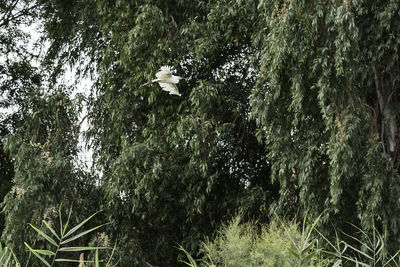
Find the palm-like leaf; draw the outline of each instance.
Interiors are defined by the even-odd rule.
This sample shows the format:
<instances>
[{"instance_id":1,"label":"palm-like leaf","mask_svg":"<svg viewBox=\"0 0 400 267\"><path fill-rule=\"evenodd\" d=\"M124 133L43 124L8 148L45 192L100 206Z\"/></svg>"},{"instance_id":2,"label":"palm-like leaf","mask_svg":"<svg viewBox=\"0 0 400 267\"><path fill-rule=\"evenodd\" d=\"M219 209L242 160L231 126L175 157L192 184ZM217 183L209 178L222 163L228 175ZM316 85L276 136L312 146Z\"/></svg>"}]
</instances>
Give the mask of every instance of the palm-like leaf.
<instances>
[{"instance_id":1,"label":"palm-like leaf","mask_svg":"<svg viewBox=\"0 0 400 267\"><path fill-rule=\"evenodd\" d=\"M86 246L73 247L63 246L66 244L100 228L107 224L100 225L73 235L75 233L84 225L98 213L97 212L87 218L72 228L67 232L72 212L71 208L68 215L67 223L63 224L61 210L61 205L59 209L60 225L60 233L58 233L52 228L48 222L44 221L43 222L46 227L50 232L52 236L45 233L33 225L29 224L37 233L45 239L51 244L57 248L54 251L48 250L32 249L25 241L25 244L29 251L45 264L47 266L52 267L57 262L78 262L80 260L59 258L57 257L59 252L69 252L86 251L95 250L97 255L95 261L98 265L98 250L107 248L105 247L84 247ZM51 263L41 256L41 255L49 257L52 257ZM87 262L94 262L92 261L84 261Z\"/></svg>"}]
</instances>

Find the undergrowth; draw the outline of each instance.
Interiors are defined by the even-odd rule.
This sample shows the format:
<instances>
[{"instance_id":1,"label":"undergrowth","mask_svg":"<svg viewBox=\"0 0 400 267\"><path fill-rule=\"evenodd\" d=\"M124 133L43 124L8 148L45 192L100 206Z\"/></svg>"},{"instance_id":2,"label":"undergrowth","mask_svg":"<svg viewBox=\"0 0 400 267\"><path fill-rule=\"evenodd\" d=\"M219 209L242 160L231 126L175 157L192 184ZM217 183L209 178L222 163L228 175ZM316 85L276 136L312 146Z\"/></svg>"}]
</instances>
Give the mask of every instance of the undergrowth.
<instances>
[{"instance_id":1,"label":"undergrowth","mask_svg":"<svg viewBox=\"0 0 400 267\"><path fill-rule=\"evenodd\" d=\"M202 243L200 252L201 258L196 260L182 246L178 248L187 255L187 261L181 261L187 265L193 267L205 266L210 267L257 267L306 267L329 266L336 267L349 266L372 267L394 267L400 266L399 251L393 255L388 256L385 250L385 240L375 228L369 234L354 226L358 234L350 235L343 233L349 239L354 241L351 245L340 238L337 233L335 240L328 240L317 228L319 218L310 225L306 226L306 217L301 225L295 221L283 221L277 218L273 219L268 226L259 226L254 222L241 223L241 217L237 216L232 221L221 228L215 238ZM326 247L322 248L319 241L323 241Z\"/></svg>"}]
</instances>

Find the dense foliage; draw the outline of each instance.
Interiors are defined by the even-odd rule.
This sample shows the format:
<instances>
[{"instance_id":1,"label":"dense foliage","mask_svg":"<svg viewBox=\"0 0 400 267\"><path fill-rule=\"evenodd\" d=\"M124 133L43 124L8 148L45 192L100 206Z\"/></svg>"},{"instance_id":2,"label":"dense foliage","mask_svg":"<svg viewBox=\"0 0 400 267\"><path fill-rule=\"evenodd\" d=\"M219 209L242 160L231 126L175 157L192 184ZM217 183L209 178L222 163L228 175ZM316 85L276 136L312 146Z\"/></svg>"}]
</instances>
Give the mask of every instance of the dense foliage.
<instances>
[{"instance_id":1,"label":"dense foliage","mask_svg":"<svg viewBox=\"0 0 400 267\"><path fill-rule=\"evenodd\" d=\"M376 219L385 231L389 231L390 240L399 245L399 220L392 214L397 214L399 197L398 128L398 113L399 61L398 57L399 39L399 5L396 1L330 1L326 3L298 1L289 3L275 4L272 10L270 1L259 3L269 16L265 17L268 33L262 41L261 74L251 96L252 114L262 129L260 137L269 149L268 157L272 163L272 179L280 181L280 200L275 209L285 211L284 206L301 207L301 211L311 213L314 217L325 210L325 220L329 219L342 226L347 221L360 224L367 229L371 229Z\"/></svg>"},{"instance_id":2,"label":"dense foliage","mask_svg":"<svg viewBox=\"0 0 400 267\"><path fill-rule=\"evenodd\" d=\"M83 104L79 95L71 96L73 89L52 80L53 71L40 66L39 43L32 43L29 38L29 30L37 20L40 13L40 2L15 0L0 4L0 47L2 64L0 68L0 105L1 113L0 142L2 146L0 157L2 213L5 217L5 224L1 223L2 239L21 259L22 263L26 263L29 255L24 244L24 240L34 244L43 244L44 239L39 237L27 227L29 223L40 224L44 218L57 226L57 208L62 203L67 207L77 205L76 211L79 215L73 217L76 221L99 209L93 204L100 195L94 186L94 176L91 177L77 166L77 160L79 127L78 116Z\"/></svg>"},{"instance_id":3,"label":"dense foliage","mask_svg":"<svg viewBox=\"0 0 400 267\"><path fill-rule=\"evenodd\" d=\"M256 126L254 120L249 120L249 108L248 96L255 80L252 62L247 59L252 50L248 38L240 39L252 30L249 24L242 27L228 38L216 35L204 36L208 29L218 28L220 14L229 7L227 2L217 6L213 4L186 2L179 3L179 8L170 9L161 3L141 4L118 2L115 6L102 2L100 13L107 45L104 50L102 60L99 65L101 80L96 87L96 96L91 106L93 113L89 115L92 127L89 133L93 145L97 148L95 154L103 172L102 183L107 195L108 210L117 223L115 237L126 240L124 249L132 251L128 256L154 263L175 264L177 251L173 244L178 242L194 250L202 236L211 234L216 225L240 208L252 216L266 215L268 205L277 197L277 190L268 180L269 164L265 157L263 145L257 142L255 135ZM186 78L179 86L182 98L167 96L157 85L141 86L152 78L162 64L172 64L177 73ZM231 14L226 22L234 29L236 23L246 17L246 13ZM209 14L210 24L204 24L204 17ZM252 4L249 8L254 12L256 7Z\"/></svg>"},{"instance_id":4,"label":"dense foliage","mask_svg":"<svg viewBox=\"0 0 400 267\"><path fill-rule=\"evenodd\" d=\"M0 71L0 146L2 148L6 136L14 131L22 119L20 109L25 97L30 88L40 83L40 77L36 72L31 63L33 56L31 52L25 48L28 42L27 36L21 29L22 24L28 25L36 16L36 5L25 1L3 1L0 4L0 56L1 60ZM2 201L4 197L11 188L11 181L14 174L13 169L12 161L7 153L2 149L0 149L0 200ZM0 229L3 230L3 216L0 216Z\"/></svg>"},{"instance_id":5,"label":"dense foliage","mask_svg":"<svg viewBox=\"0 0 400 267\"><path fill-rule=\"evenodd\" d=\"M110 238L118 244L122 265L136 264L175 265L180 256L175 244L180 243L192 253L199 251L199 243L239 210L247 217L267 221L270 214L316 218L321 214L322 230L329 237L330 223L343 230L349 221L368 231L375 225L383 232L392 249L398 247L400 241L398 212L400 193L398 151L399 77L400 8L397 0L378 1L360 0L301 1L265 0L165 1L73 0L38 1L30 1L32 11L20 15L43 26L43 39L49 45L40 63L40 75L31 67L9 68L16 79L1 78L0 85L7 90L30 88L8 96L7 101L18 101L18 114L25 122L13 125L6 147L14 161L13 188L6 199L4 209L7 220L3 238L18 245L23 239L36 238L25 234L25 224L45 215L46 209L66 200L69 204L85 204L82 217L99 208L114 225L107 230ZM58 84L62 75L70 65L78 69L78 77L90 76L95 81L87 99L73 97L70 89ZM94 171L89 176L76 160L80 121L79 115L88 120L87 141L94 154ZM181 97L168 95L156 84L149 83L162 65L171 65L176 74L185 78L178 85ZM79 114L83 101L89 105L87 114ZM20 186L26 193L18 200L15 192ZM25 2L15 0L16 7L22 8ZM7 83L18 79L30 82Z\"/></svg>"}]
</instances>

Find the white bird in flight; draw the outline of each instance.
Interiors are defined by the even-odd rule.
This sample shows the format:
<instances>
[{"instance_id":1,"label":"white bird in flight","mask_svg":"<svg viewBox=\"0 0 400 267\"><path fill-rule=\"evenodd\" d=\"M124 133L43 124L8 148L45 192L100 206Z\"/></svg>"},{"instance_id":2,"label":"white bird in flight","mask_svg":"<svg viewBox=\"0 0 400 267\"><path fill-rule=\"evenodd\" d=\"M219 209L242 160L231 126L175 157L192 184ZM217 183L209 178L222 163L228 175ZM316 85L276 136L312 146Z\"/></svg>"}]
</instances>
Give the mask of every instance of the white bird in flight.
<instances>
[{"instance_id":1,"label":"white bird in flight","mask_svg":"<svg viewBox=\"0 0 400 267\"><path fill-rule=\"evenodd\" d=\"M168 92L170 93L168 94L181 96L176 85L182 77L172 75L171 68L168 66L162 66L160 71L156 73L156 75L157 79L152 80L152 82L158 82L162 89L163 90Z\"/></svg>"}]
</instances>

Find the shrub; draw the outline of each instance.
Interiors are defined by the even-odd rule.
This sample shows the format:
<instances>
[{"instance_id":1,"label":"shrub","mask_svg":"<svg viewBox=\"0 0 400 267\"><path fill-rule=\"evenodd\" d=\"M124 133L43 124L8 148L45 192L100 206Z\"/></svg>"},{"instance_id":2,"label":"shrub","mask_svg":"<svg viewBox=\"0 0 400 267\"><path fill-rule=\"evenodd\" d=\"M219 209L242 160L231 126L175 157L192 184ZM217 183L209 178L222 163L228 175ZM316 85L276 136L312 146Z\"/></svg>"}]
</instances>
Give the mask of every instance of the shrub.
<instances>
[{"instance_id":1,"label":"shrub","mask_svg":"<svg viewBox=\"0 0 400 267\"><path fill-rule=\"evenodd\" d=\"M310 234L315 226L316 222L309 228L303 227L302 231L299 230L299 225L295 221L285 222L275 219L272 220L268 227L257 228L255 223L241 223L241 219L238 215L228 224L223 226L214 239L205 241L200 248L204 258L198 263L202 266L227 266L231 267L254 266L288 267L297 266L313 266L322 265L323 261L320 258L321 253L316 247L317 243L316 239L312 239ZM198 266L197 262L181 247L188 257L190 262L184 262L188 265L193 267Z\"/></svg>"}]
</instances>

